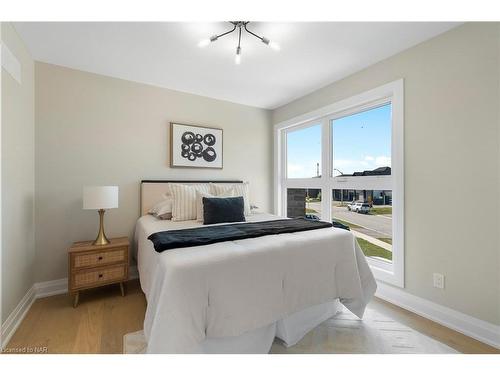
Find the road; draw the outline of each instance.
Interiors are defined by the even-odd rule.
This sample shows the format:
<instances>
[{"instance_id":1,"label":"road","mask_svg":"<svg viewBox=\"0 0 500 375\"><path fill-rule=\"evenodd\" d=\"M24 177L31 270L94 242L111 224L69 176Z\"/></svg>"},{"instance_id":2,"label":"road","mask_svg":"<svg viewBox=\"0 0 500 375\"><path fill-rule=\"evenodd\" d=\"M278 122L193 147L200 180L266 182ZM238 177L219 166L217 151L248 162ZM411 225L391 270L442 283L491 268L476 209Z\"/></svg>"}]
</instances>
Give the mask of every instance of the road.
<instances>
[{"instance_id":1,"label":"road","mask_svg":"<svg viewBox=\"0 0 500 375\"><path fill-rule=\"evenodd\" d=\"M372 215L355 213L347 210L347 208L343 207L333 207L333 217L342 220L361 226L383 235L383 237L392 237L392 217L384 215Z\"/></svg>"},{"instance_id":2,"label":"road","mask_svg":"<svg viewBox=\"0 0 500 375\"><path fill-rule=\"evenodd\" d=\"M355 224L365 228L374 233L366 233L378 237L392 238L392 217L388 215L373 215L361 214L348 211L346 207L341 207L333 206L333 218L335 218ZM308 207L317 211L320 212L321 208L319 202L310 202Z\"/></svg>"}]
</instances>

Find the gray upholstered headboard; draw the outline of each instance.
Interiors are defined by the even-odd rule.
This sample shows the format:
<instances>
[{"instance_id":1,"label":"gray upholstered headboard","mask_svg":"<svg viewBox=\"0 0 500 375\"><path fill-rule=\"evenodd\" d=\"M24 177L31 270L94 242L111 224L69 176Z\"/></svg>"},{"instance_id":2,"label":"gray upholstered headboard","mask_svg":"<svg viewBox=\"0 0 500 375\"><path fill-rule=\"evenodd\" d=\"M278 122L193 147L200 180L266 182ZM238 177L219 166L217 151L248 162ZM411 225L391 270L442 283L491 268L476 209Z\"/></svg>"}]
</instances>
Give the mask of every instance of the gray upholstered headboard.
<instances>
[{"instance_id":1,"label":"gray upholstered headboard","mask_svg":"<svg viewBox=\"0 0 500 375\"><path fill-rule=\"evenodd\" d=\"M166 186L169 183L196 184L203 183L234 184L235 183L242 183L242 181L236 180L141 180L140 199L140 215L146 215L149 210L157 203L163 199L163 194L167 191Z\"/></svg>"}]
</instances>

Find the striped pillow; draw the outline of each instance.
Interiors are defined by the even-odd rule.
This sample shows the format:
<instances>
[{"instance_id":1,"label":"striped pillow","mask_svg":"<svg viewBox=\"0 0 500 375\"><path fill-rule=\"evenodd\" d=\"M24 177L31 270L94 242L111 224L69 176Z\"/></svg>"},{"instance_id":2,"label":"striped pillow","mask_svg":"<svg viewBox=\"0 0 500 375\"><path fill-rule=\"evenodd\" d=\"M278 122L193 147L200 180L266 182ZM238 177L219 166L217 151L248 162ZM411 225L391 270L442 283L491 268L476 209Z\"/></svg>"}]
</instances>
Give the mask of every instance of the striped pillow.
<instances>
[{"instance_id":1,"label":"striped pillow","mask_svg":"<svg viewBox=\"0 0 500 375\"><path fill-rule=\"evenodd\" d=\"M177 183L173 182L171 183L167 183L166 188L166 190L163 196L166 199L171 197L172 196L171 185L181 185L194 187L199 190L204 191L206 189L210 189L210 183Z\"/></svg>"},{"instance_id":2,"label":"striped pillow","mask_svg":"<svg viewBox=\"0 0 500 375\"><path fill-rule=\"evenodd\" d=\"M208 193L210 188L208 184L199 184L187 185L171 183L169 185L170 192L173 198L172 215L172 221L178 221L195 220L197 217L196 195L197 191Z\"/></svg>"},{"instance_id":3,"label":"striped pillow","mask_svg":"<svg viewBox=\"0 0 500 375\"><path fill-rule=\"evenodd\" d=\"M213 195L219 196L231 194L232 197L242 196L244 200L244 215L247 216L251 214L250 200L249 195L249 185L248 181L243 183L231 184L221 184L211 183L210 186L211 190L210 190Z\"/></svg>"}]
</instances>

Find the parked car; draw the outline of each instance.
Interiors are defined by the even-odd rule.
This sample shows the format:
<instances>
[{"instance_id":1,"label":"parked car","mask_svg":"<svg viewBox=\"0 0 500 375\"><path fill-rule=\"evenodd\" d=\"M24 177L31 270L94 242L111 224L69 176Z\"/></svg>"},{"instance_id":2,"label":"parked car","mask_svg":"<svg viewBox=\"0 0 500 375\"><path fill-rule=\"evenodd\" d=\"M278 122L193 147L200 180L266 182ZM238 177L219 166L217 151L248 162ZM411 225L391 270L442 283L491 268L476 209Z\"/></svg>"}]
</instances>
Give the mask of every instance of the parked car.
<instances>
[{"instance_id":1,"label":"parked car","mask_svg":"<svg viewBox=\"0 0 500 375\"><path fill-rule=\"evenodd\" d=\"M355 201L353 201L349 203L348 202L347 207L348 211L355 211L352 209L356 206L357 202Z\"/></svg>"},{"instance_id":2,"label":"parked car","mask_svg":"<svg viewBox=\"0 0 500 375\"><path fill-rule=\"evenodd\" d=\"M353 202L348 205L348 210L354 212L368 214L371 208L369 203L361 202Z\"/></svg>"},{"instance_id":3,"label":"parked car","mask_svg":"<svg viewBox=\"0 0 500 375\"><path fill-rule=\"evenodd\" d=\"M371 208L369 203L364 203L361 202L357 203L353 211L357 212L358 213L368 214L369 213Z\"/></svg>"},{"instance_id":4,"label":"parked car","mask_svg":"<svg viewBox=\"0 0 500 375\"><path fill-rule=\"evenodd\" d=\"M305 217L305 219L313 221L318 221L321 219L316 215L310 214L306 214Z\"/></svg>"}]
</instances>

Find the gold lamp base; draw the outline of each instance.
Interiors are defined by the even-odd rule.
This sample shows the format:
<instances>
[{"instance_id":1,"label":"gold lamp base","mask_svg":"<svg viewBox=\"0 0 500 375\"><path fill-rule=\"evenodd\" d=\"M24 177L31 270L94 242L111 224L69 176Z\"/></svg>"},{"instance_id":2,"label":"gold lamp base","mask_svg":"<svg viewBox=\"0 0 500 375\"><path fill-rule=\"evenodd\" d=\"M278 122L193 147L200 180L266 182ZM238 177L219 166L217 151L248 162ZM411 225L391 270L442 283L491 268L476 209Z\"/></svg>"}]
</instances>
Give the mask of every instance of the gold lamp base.
<instances>
[{"instance_id":1,"label":"gold lamp base","mask_svg":"<svg viewBox=\"0 0 500 375\"><path fill-rule=\"evenodd\" d=\"M99 212L100 220L99 232L97 237L93 244L98 246L101 245L106 245L110 243L110 242L107 238L104 231L104 216L105 210L103 209L99 209L98 212Z\"/></svg>"}]
</instances>

